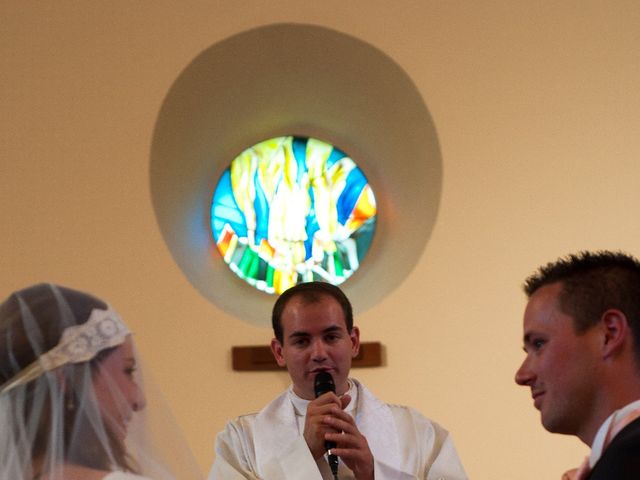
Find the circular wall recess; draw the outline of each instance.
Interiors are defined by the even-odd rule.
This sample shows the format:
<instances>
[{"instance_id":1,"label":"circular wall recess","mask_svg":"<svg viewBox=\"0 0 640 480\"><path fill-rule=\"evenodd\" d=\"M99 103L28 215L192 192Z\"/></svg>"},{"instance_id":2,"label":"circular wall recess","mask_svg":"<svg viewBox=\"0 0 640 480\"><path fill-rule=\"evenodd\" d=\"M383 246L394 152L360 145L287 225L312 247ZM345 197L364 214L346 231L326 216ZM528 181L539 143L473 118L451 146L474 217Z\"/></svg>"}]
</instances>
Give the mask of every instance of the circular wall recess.
<instances>
[{"instance_id":1,"label":"circular wall recess","mask_svg":"<svg viewBox=\"0 0 640 480\"><path fill-rule=\"evenodd\" d=\"M247 147L265 139L287 135L320 138L356 158L376 195L377 211L376 233L367 255L357 272L341 285L358 313L371 308L402 283L422 255L436 219L441 191L442 161L434 124L420 94L407 74L384 52L354 37L323 27L299 24L274 24L240 33L211 46L195 58L175 80L160 109L152 140L150 166L150 183L153 206L161 232L175 260L193 286L209 300L228 313L250 323L269 327L273 296L256 290L229 270L217 249L210 230L211 199L218 180L230 161Z\"/></svg>"}]
</instances>

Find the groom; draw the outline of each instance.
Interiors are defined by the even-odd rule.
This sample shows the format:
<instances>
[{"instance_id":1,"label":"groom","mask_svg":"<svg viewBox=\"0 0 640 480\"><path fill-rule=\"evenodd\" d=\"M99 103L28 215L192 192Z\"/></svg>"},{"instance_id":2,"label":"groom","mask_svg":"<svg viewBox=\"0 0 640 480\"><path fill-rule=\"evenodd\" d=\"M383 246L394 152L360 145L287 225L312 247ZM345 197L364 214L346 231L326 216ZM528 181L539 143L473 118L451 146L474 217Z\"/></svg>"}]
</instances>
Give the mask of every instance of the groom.
<instances>
[{"instance_id":1,"label":"groom","mask_svg":"<svg viewBox=\"0 0 640 480\"><path fill-rule=\"evenodd\" d=\"M325 442L335 442L330 453L339 457L338 478L364 480L379 479L434 479L463 480L466 476L448 432L411 408L386 404L377 399L364 385L349 376L352 359L358 354L360 342L358 327L354 326L351 303L339 288L325 282L310 282L296 285L282 294L275 303L272 314L273 338L271 348L278 364L287 368L292 384L290 388L256 414L245 415L229 422L224 430L217 435L216 456L209 479L330 480L334 478L328 464ZM335 393L330 391L315 397L314 382L319 372L328 372L335 382Z\"/></svg>"},{"instance_id":2,"label":"groom","mask_svg":"<svg viewBox=\"0 0 640 480\"><path fill-rule=\"evenodd\" d=\"M529 299L524 315L524 348L527 356L515 376L516 383L530 388L535 407L540 411L542 424L550 432L574 435L591 447L591 454L577 471L568 471L564 478L598 480L636 480L640 478L640 262L629 255L605 251L572 255L545 266L526 280L524 288Z\"/></svg>"}]
</instances>

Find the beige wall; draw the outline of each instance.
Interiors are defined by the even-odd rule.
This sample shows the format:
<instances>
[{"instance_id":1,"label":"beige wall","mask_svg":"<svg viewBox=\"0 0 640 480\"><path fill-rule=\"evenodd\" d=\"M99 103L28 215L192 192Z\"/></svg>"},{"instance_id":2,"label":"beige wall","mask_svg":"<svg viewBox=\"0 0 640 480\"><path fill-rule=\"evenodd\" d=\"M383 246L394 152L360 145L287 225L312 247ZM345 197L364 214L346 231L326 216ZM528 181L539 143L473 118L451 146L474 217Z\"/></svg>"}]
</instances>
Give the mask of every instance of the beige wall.
<instances>
[{"instance_id":1,"label":"beige wall","mask_svg":"<svg viewBox=\"0 0 640 480\"><path fill-rule=\"evenodd\" d=\"M528 392L514 385L512 376L522 358L520 336L524 299L518 286L534 266L577 249L620 248L639 255L640 153L640 63L636 52L640 41L640 5L636 2L480 2L356 1L130 2L3 2L0 8L0 156L0 289L1 295L42 279L90 290L111 301L136 331L136 341L205 471L212 459L214 435L229 417L259 408L288 384L286 375L278 373L233 373L230 367L230 346L268 342L270 331L227 315L196 292L174 262L160 234L151 204L148 173L151 136L164 95L180 72L202 50L234 33L272 22L301 22L325 26L353 35L388 53L412 77L432 114L441 142L444 175L442 201L432 236L409 278L375 307L358 316L364 340L379 340L386 346L387 366L354 372L385 400L413 405L451 430L471 479L551 479L581 460L587 449L575 439L544 433Z\"/></svg>"}]
</instances>

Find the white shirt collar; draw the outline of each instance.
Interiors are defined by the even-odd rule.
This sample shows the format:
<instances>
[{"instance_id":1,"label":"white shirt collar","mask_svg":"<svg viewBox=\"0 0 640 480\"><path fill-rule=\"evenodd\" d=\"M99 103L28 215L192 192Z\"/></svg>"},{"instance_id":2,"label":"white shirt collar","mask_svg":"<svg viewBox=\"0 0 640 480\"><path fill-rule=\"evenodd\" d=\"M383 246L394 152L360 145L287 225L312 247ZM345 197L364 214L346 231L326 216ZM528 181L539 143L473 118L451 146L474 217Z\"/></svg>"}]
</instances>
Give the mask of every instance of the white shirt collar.
<instances>
[{"instance_id":1,"label":"white shirt collar","mask_svg":"<svg viewBox=\"0 0 640 480\"><path fill-rule=\"evenodd\" d=\"M604 448L604 441L612 423L616 420L625 416L634 410L640 408L640 400L637 400L613 412L603 423L597 432L593 442L589 459L589 464L591 468L593 468L602 455Z\"/></svg>"}]
</instances>

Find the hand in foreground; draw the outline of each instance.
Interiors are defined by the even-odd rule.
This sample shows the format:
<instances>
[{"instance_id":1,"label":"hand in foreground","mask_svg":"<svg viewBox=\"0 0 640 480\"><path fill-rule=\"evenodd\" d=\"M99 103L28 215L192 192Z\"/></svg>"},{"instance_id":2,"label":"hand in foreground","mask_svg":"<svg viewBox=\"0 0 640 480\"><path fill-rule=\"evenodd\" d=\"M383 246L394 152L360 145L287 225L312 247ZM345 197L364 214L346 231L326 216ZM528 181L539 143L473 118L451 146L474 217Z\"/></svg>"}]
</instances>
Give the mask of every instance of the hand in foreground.
<instances>
[{"instance_id":1,"label":"hand in foreground","mask_svg":"<svg viewBox=\"0 0 640 480\"><path fill-rule=\"evenodd\" d=\"M325 417L333 415L335 411L340 412L349 403L350 399L349 395L344 396L345 400L341 400L334 392L327 392L309 403L307 409L303 435L315 461L325 454L325 434L330 433L339 433L339 430L335 430L329 425L323 422Z\"/></svg>"},{"instance_id":2,"label":"hand in foreground","mask_svg":"<svg viewBox=\"0 0 640 480\"><path fill-rule=\"evenodd\" d=\"M354 473L356 479L361 480L374 480L374 460L366 439L358 429L353 418L347 413L342 410L351 401L350 396L346 395L342 398L344 405L339 410L332 403L330 413L324 417L323 424L330 428L324 436L324 440L332 441L336 443L336 448L332 449L332 453L338 456Z\"/></svg>"}]
</instances>

